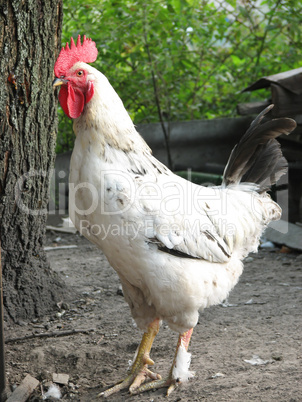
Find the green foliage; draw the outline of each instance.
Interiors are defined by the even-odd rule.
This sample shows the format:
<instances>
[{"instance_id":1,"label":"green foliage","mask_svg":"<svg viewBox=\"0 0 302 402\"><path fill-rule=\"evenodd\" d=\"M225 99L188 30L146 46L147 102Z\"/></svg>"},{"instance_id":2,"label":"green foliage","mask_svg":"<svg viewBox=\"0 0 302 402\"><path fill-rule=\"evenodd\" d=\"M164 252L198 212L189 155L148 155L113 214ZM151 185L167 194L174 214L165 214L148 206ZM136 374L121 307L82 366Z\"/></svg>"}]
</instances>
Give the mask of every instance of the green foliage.
<instances>
[{"instance_id":1,"label":"green foliage","mask_svg":"<svg viewBox=\"0 0 302 402\"><path fill-rule=\"evenodd\" d=\"M122 99L131 116L137 124L159 121L172 121L218 117L235 115L237 103L258 98L258 93L242 94L243 89L261 76L274 74L301 66L302 55L301 34L301 1L251 0L233 1L179 0L155 0L151 1L137 0L85 0L85 3L77 0L64 1L63 43L80 34L85 34L95 41L99 50L98 60L93 65L105 74ZM72 143L71 126L61 112L58 151L68 149Z\"/></svg>"}]
</instances>

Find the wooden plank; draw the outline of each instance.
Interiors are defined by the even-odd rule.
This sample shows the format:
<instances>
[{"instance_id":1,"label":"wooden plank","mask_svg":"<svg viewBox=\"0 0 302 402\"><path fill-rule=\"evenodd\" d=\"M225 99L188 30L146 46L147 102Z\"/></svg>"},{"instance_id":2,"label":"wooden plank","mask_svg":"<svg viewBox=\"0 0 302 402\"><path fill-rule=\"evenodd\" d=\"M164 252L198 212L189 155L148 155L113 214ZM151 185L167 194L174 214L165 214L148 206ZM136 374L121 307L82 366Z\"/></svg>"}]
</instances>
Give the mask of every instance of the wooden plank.
<instances>
[{"instance_id":1,"label":"wooden plank","mask_svg":"<svg viewBox=\"0 0 302 402\"><path fill-rule=\"evenodd\" d=\"M29 397L38 385L39 381L30 375L28 374L21 383L14 391L9 397L6 401L7 402L26 402Z\"/></svg>"},{"instance_id":2,"label":"wooden plank","mask_svg":"<svg viewBox=\"0 0 302 402\"><path fill-rule=\"evenodd\" d=\"M281 245L284 245L288 247L293 249L302 251L302 227L282 220L278 220L280 221L275 221L271 222L269 226L266 230L264 234L266 238L274 243Z\"/></svg>"},{"instance_id":3,"label":"wooden plank","mask_svg":"<svg viewBox=\"0 0 302 402\"><path fill-rule=\"evenodd\" d=\"M248 87L243 90L243 92L256 90L259 89L269 87L271 83L277 83L284 88L296 94L302 94L302 67L295 69L291 70L277 74L260 78L260 79Z\"/></svg>"},{"instance_id":4,"label":"wooden plank","mask_svg":"<svg viewBox=\"0 0 302 402\"><path fill-rule=\"evenodd\" d=\"M275 106L272 110L272 116L277 117L287 117L294 116L301 113L302 107L302 94L296 94L290 91L285 89L280 86L275 84L271 84L272 102Z\"/></svg>"},{"instance_id":5,"label":"wooden plank","mask_svg":"<svg viewBox=\"0 0 302 402\"><path fill-rule=\"evenodd\" d=\"M69 376L68 374L58 373L53 373L53 382L58 384L67 385L68 385L69 380Z\"/></svg>"},{"instance_id":6,"label":"wooden plank","mask_svg":"<svg viewBox=\"0 0 302 402\"><path fill-rule=\"evenodd\" d=\"M269 100L265 100L263 101L252 102L246 103L242 103L237 105L237 113L240 115L244 115L257 114L261 112L265 107L269 106L271 102L267 101Z\"/></svg>"}]
</instances>

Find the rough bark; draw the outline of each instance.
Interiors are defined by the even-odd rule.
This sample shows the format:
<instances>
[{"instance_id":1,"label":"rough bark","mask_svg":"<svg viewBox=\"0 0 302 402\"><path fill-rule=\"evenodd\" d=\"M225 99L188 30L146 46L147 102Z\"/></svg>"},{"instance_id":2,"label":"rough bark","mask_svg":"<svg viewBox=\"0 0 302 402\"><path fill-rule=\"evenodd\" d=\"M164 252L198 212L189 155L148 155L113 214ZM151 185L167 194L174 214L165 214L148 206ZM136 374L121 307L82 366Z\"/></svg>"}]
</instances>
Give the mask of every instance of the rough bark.
<instances>
[{"instance_id":1,"label":"rough bark","mask_svg":"<svg viewBox=\"0 0 302 402\"><path fill-rule=\"evenodd\" d=\"M52 88L53 70L54 62L59 50L62 21L62 0L2 0L0 7L0 190L0 236L2 247L2 255L4 290L4 304L7 314L15 321L45 314L62 297L63 289L58 279L50 269L43 248L50 176L54 160L57 125L56 108L57 103Z\"/></svg>"}]
</instances>

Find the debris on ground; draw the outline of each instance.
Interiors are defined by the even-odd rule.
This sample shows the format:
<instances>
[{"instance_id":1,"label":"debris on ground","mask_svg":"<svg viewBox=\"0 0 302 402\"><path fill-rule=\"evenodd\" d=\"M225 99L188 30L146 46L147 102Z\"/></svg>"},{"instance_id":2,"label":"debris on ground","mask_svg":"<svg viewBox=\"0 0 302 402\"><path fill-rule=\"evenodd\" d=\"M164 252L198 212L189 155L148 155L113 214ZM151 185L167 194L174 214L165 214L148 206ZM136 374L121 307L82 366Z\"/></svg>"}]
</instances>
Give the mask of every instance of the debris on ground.
<instances>
[{"instance_id":1,"label":"debris on ground","mask_svg":"<svg viewBox=\"0 0 302 402\"><path fill-rule=\"evenodd\" d=\"M44 247L44 250L47 251L56 250L73 249L79 247L76 245L65 245L63 246L48 246Z\"/></svg>"},{"instance_id":2,"label":"debris on ground","mask_svg":"<svg viewBox=\"0 0 302 402\"><path fill-rule=\"evenodd\" d=\"M272 249L276 247L274 243L270 241L267 241L265 242L261 244L260 243L260 248L264 249L265 248L270 248Z\"/></svg>"},{"instance_id":3,"label":"debris on ground","mask_svg":"<svg viewBox=\"0 0 302 402\"><path fill-rule=\"evenodd\" d=\"M261 359L258 355L253 355L252 358L253 359L247 360L246 359L243 361L254 366L266 365L270 363L272 363L273 360L265 360Z\"/></svg>"},{"instance_id":4,"label":"debris on ground","mask_svg":"<svg viewBox=\"0 0 302 402\"><path fill-rule=\"evenodd\" d=\"M59 387L55 384L51 383L49 386L48 390L45 394L44 392L42 397L43 399L44 400L49 398L60 399L61 399L61 392Z\"/></svg>"},{"instance_id":5,"label":"debris on ground","mask_svg":"<svg viewBox=\"0 0 302 402\"><path fill-rule=\"evenodd\" d=\"M39 382L36 378L32 377L29 373L23 380L20 385L16 388L8 398L5 402L23 402L27 401L30 396L34 391L39 384Z\"/></svg>"},{"instance_id":6,"label":"debris on ground","mask_svg":"<svg viewBox=\"0 0 302 402\"><path fill-rule=\"evenodd\" d=\"M302 227L299 225L287 222L288 221L280 220L278 221L273 221L268 227L265 232L265 237L270 241L276 244L283 245L288 247L292 249L302 251Z\"/></svg>"},{"instance_id":7,"label":"debris on ground","mask_svg":"<svg viewBox=\"0 0 302 402\"><path fill-rule=\"evenodd\" d=\"M226 376L222 373L219 372L215 374L210 377L211 379L222 378Z\"/></svg>"},{"instance_id":8,"label":"debris on ground","mask_svg":"<svg viewBox=\"0 0 302 402\"><path fill-rule=\"evenodd\" d=\"M58 384L67 385L68 385L69 379L70 376L68 374L58 373L53 373L52 378L53 376L53 382Z\"/></svg>"}]
</instances>

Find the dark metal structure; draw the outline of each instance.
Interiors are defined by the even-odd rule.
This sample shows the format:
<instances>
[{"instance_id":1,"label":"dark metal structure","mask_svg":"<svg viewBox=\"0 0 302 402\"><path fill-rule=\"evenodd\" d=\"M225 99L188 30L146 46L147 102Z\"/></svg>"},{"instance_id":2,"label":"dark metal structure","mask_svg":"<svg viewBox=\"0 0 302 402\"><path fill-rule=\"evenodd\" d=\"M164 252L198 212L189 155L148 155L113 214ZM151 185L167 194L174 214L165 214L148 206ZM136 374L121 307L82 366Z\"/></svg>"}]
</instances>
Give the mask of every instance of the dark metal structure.
<instances>
[{"instance_id":1,"label":"dark metal structure","mask_svg":"<svg viewBox=\"0 0 302 402\"><path fill-rule=\"evenodd\" d=\"M289 220L294 223L298 221L302 222L302 122L302 67L273 75L263 77L243 90L243 92L249 91L253 91L265 88L270 89L270 98L262 101L239 104L236 109L240 115L249 115L258 113L271 103L275 105L271 112L271 118L284 117L290 117L296 120L298 126L290 136L283 136L279 137L283 152L289 163Z\"/></svg>"}]
</instances>

